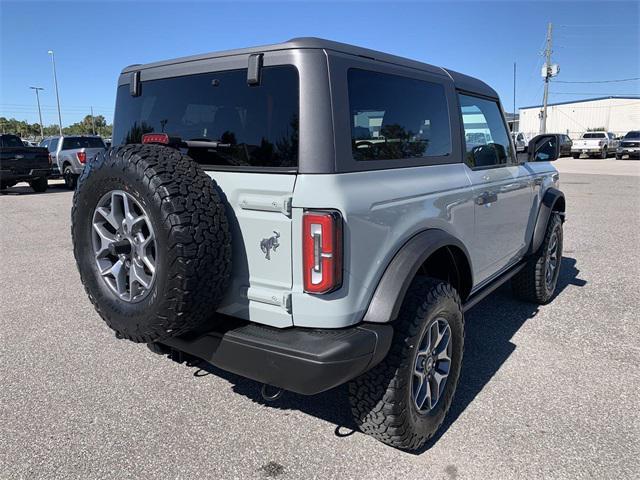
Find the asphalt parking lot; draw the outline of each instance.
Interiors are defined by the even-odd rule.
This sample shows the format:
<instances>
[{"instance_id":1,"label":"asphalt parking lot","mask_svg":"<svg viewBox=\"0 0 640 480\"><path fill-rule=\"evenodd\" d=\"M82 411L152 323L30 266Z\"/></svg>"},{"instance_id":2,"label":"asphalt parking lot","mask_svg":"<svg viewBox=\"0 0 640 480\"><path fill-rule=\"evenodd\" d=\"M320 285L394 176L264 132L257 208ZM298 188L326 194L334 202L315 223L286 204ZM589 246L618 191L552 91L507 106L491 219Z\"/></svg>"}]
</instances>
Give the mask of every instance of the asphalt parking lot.
<instances>
[{"instance_id":1,"label":"asphalt parking lot","mask_svg":"<svg viewBox=\"0 0 640 480\"><path fill-rule=\"evenodd\" d=\"M640 283L640 162L562 159L557 162L567 200L564 253L558 295L550 305L538 307L513 300L505 287L467 314L467 341L462 377L448 420L440 434L418 455L397 451L353 430L343 387L311 398L287 393L276 404L262 402L259 384L212 368L208 371L175 363L149 352L144 346L116 339L93 310L79 281L72 253L68 218L72 195L58 184L44 194L32 194L28 187L17 186L0 195L0 427L0 478L282 478L429 478L450 480L488 478L636 478L640 469L640 324L638 315Z\"/></svg>"}]
</instances>

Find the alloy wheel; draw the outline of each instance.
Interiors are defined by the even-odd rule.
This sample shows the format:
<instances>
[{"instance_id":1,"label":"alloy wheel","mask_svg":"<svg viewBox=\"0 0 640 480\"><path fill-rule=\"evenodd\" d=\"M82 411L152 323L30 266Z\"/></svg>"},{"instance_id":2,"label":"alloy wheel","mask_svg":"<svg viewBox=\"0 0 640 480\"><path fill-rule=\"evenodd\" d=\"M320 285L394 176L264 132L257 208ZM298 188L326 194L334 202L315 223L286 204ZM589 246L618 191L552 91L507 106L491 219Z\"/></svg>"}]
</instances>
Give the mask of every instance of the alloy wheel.
<instances>
[{"instance_id":1,"label":"alloy wheel","mask_svg":"<svg viewBox=\"0 0 640 480\"><path fill-rule=\"evenodd\" d=\"M156 276L156 239L150 219L138 201L129 193L117 189L104 195L98 203L94 211L92 223L92 241L96 265L102 278L112 292L121 300L128 302L138 302L145 298L153 288Z\"/></svg>"},{"instance_id":2,"label":"alloy wheel","mask_svg":"<svg viewBox=\"0 0 640 480\"><path fill-rule=\"evenodd\" d=\"M451 367L452 339L451 329L446 319L439 317L432 321L424 332L416 355L411 385L414 405L419 413L428 413L435 408L444 392Z\"/></svg>"}]
</instances>

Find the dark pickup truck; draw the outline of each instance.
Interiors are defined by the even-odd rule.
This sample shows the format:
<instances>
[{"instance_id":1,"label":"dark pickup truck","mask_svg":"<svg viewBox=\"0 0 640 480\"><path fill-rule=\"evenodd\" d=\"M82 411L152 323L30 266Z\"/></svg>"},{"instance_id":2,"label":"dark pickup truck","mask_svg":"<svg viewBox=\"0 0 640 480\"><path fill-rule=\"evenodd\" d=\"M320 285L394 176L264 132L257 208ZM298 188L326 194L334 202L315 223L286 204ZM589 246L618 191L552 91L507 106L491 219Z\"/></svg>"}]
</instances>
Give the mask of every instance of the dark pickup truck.
<instances>
[{"instance_id":1,"label":"dark pickup truck","mask_svg":"<svg viewBox=\"0 0 640 480\"><path fill-rule=\"evenodd\" d=\"M34 191L39 192L43 192L47 190L48 184L48 177L51 172L51 162L47 148L35 147L26 147L18 136L6 134L0 135L0 189L5 189L11 187L19 182L28 182Z\"/></svg>"}]
</instances>

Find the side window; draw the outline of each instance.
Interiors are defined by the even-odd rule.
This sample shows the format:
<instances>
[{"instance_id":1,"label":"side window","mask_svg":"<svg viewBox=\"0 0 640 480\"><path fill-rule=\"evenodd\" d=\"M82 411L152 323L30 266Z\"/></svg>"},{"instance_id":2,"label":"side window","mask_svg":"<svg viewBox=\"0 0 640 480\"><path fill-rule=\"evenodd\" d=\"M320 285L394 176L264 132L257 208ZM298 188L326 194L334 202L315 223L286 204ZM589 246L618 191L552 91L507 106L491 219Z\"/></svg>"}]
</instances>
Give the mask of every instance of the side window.
<instances>
[{"instance_id":1,"label":"side window","mask_svg":"<svg viewBox=\"0 0 640 480\"><path fill-rule=\"evenodd\" d=\"M56 152L58 143L58 138L52 138L48 146L49 152Z\"/></svg>"},{"instance_id":2,"label":"side window","mask_svg":"<svg viewBox=\"0 0 640 480\"><path fill-rule=\"evenodd\" d=\"M494 101L466 95L459 94L461 113L464 127L466 148L465 161L472 168L483 168L504 165L513 160L508 133L498 104Z\"/></svg>"},{"instance_id":3,"label":"side window","mask_svg":"<svg viewBox=\"0 0 640 480\"><path fill-rule=\"evenodd\" d=\"M407 159L450 155L452 148L448 107L444 87L440 84L401 76L350 68L348 72L348 85L353 159L360 161Z\"/></svg>"},{"instance_id":4,"label":"side window","mask_svg":"<svg viewBox=\"0 0 640 480\"><path fill-rule=\"evenodd\" d=\"M45 139L40 142L38 146L41 147L48 148L50 141L49 139Z\"/></svg>"}]
</instances>

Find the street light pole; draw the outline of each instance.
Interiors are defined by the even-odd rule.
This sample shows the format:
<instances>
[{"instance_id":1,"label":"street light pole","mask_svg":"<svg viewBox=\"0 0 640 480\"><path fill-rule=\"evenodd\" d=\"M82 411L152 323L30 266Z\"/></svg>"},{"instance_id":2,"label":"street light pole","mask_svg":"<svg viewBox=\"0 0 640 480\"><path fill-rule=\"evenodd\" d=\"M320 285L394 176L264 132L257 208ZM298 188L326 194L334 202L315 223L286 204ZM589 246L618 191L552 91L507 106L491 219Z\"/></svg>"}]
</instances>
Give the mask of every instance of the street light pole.
<instances>
[{"instance_id":1,"label":"street light pole","mask_svg":"<svg viewBox=\"0 0 640 480\"><path fill-rule=\"evenodd\" d=\"M93 111L93 107L91 105L90 110L91 108L91 113L92 131L93 135L96 135L95 128L95 124Z\"/></svg>"},{"instance_id":2,"label":"street light pole","mask_svg":"<svg viewBox=\"0 0 640 480\"><path fill-rule=\"evenodd\" d=\"M55 60L54 52L50 49L47 54L51 55L53 70L54 82L56 94L58 114L59 120L59 133L61 137L63 134L62 129L62 125L60 105L58 88L56 71Z\"/></svg>"},{"instance_id":3,"label":"street light pole","mask_svg":"<svg viewBox=\"0 0 640 480\"><path fill-rule=\"evenodd\" d=\"M39 99L39 92L40 90L44 90L45 89L41 87L37 87L31 86L28 88L35 90L37 99L37 103L39 115L40 129L41 135L41 139L44 138L43 124L42 120L41 109Z\"/></svg>"}]
</instances>

